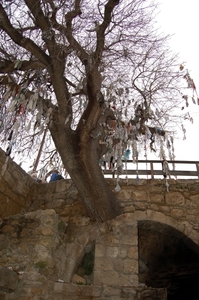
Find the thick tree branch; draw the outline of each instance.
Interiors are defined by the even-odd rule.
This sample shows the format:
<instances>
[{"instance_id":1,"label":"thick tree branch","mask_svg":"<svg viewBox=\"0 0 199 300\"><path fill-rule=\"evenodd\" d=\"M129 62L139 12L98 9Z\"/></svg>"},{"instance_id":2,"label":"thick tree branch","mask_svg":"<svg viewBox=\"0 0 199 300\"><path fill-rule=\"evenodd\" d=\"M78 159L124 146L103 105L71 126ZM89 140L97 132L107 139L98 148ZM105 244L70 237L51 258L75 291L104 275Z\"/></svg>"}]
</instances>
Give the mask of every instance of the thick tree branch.
<instances>
[{"instance_id":1,"label":"thick tree branch","mask_svg":"<svg viewBox=\"0 0 199 300\"><path fill-rule=\"evenodd\" d=\"M16 44L22 47L28 51L29 51L39 60L46 66L48 66L49 62L49 58L48 57L31 39L23 37L19 30L15 29L10 22L6 13L1 4L0 5L0 13L1 19L0 23L1 27L10 37Z\"/></svg>"},{"instance_id":2,"label":"thick tree branch","mask_svg":"<svg viewBox=\"0 0 199 300\"><path fill-rule=\"evenodd\" d=\"M97 42L95 54L95 61L99 63L101 59L102 53L104 49L105 37L105 30L107 29L111 22L113 9L119 4L119 0L109 0L107 4L105 6L104 19L101 25L99 25L99 27L97 31Z\"/></svg>"},{"instance_id":3,"label":"thick tree branch","mask_svg":"<svg viewBox=\"0 0 199 300\"><path fill-rule=\"evenodd\" d=\"M29 0L25 0L26 5L27 5L35 19L35 22L36 24L42 31L43 36L42 37L45 41L50 53L51 53L55 52L56 48L56 44L54 36L54 31L53 33L52 27L48 18L49 17L44 16L43 12L40 5L40 1ZM50 38L45 38L45 33L50 34Z\"/></svg>"},{"instance_id":4,"label":"thick tree branch","mask_svg":"<svg viewBox=\"0 0 199 300\"><path fill-rule=\"evenodd\" d=\"M18 65L16 61L4 60L0 59L0 73L11 73L14 71L16 71L16 69L22 71L26 71L30 69L43 69L47 67L41 62L37 60L35 61L20 61Z\"/></svg>"},{"instance_id":5,"label":"thick tree branch","mask_svg":"<svg viewBox=\"0 0 199 300\"><path fill-rule=\"evenodd\" d=\"M42 30L42 37L48 49L50 56L51 62L48 67L49 72L56 96L57 100L61 113L62 117L65 118L69 115L72 115L72 112L70 100L70 96L67 88L66 83L64 76L65 62L65 58L66 54L60 55L58 58L58 54L60 51L60 46L56 43L55 36L49 17L46 17L43 12L39 1L25 0L26 4L30 10L35 20L35 24Z\"/></svg>"},{"instance_id":6,"label":"thick tree branch","mask_svg":"<svg viewBox=\"0 0 199 300\"><path fill-rule=\"evenodd\" d=\"M82 62L86 67L88 67L90 62L89 60L89 56L86 52L77 41L74 37L73 35L72 24L73 19L80 15L81 15L80 4L81 0L75 0L74 9L66 14L65 16L66 24L65 36L67 37L68 41L70 44L71 48L75 50L77 55Z\"/></svg>"}]
</instances>

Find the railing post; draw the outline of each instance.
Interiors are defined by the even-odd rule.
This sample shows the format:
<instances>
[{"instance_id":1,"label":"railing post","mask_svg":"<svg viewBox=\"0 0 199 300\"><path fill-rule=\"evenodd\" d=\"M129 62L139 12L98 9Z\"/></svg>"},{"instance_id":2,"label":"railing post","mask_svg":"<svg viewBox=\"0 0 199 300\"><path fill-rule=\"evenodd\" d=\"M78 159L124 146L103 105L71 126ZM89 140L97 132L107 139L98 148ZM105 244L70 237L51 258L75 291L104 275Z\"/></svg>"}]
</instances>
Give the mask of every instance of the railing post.
<instances>
[{"instance_id":1,"label":"railing post","mask_svg":"<svg viewBox=\"0 0 199 300\"><path fill-rule=\"evenodd\" d=\"M198 177L199 179L199 167L198 163L196 163L196 168Z\"/></svg>"},{"instance_id":2,"label":"railing post","mask_svg":"<svg viewBox=\"0 0 199 300\"><path fill-rule=\"evenodd\" d=\"M153 162L150 162L151 174L151 179L154 179L154 175Z\"/></svg>"}]
</instances>

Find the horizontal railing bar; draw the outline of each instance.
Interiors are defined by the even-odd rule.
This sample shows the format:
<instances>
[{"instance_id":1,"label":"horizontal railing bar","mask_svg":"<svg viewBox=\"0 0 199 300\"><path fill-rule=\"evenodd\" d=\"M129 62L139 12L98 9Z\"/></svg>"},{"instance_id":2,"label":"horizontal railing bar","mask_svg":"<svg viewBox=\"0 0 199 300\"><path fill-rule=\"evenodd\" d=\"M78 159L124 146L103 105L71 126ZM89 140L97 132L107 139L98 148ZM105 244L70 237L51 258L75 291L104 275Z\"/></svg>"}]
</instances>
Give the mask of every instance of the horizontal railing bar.
<instances>
[{"instance_id":1,"label":"horizontal railing bar","mask_svg":"<svg viewBox=\"0 0 199 300\"><path fill-rule=\"evenodd\" d=\"M174 170L176 171L172 170L168 172L170 173L168 174L172 175L187 176L198 176L198 175L197 171L190 171ZM126 170L120 175L137 175L137 171L135 170ZM151 175L151 170L139 170L138 173L140 175ZM112 174L116 175L117 173L110 170L103 170L103 173L106 174ZM163 172L160 170L153 170L153 174L156 175L163 175Z\"/></svg>"},{"instance_id":2,"label":"horizontal railing bar","mask_svg":"<svg viewBox=\"0 0 199 300\"><path fill-rule=\"evenodd\" d=\"M199 164L199 161L182 161L176 160L178 161L167 160L168 163L181 164ZM161 165L162 161L160 160L138 160L137 162L140 163L160 163ZM133 160L122 160L123 162L132 163L137 163L135 162L133 162Z\"/></svg>"},{"instance_id":3,"label":"horizontal railing bar","mask_svg":"<svg viewBox=\"0 0 199 300\"><path fill-rule=\"evenodd\" d=\"M150 175L152 179L155 176L163 176L163 172L162 169L159 169L155 168L154 164L161 164L161 167L163 161L157 160L139 160L136 163L132 161L134 160L123 160L123 163L127 163L127 167L126 168L121 175ZM191 176L195 176L199 178L199 161L175 161L167 160L168 164L172 163L173 165L177 165L181 164L186 165L193 165L193 163L196 167L196 170L179 170L169 169L169 175L178 176L185 176L189 177ZM112 171L111 169L104 169L103 171L104 175L112 175L114 178L117 174L116 170ZM139 166L140 162L142 164L149 164L149 166L146 166L146 169L140 169ZM134 163L135 167L135 169L128 169L128 164L130 163ZM135 164L138 163L138 167L137 164Z\"/></svg>"}]
</instances>

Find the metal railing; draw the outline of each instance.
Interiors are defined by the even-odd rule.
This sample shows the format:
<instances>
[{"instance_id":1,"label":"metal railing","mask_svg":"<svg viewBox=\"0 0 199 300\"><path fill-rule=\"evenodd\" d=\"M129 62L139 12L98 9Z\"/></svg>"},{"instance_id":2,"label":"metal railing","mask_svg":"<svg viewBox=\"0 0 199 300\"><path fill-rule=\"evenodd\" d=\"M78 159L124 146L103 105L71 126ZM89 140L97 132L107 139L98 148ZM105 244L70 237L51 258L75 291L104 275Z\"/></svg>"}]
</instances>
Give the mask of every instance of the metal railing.
<instances>
[{"instance_id":1,"label":"metal railing","mask_svg":"<svg viewBox=\"0 0 199 300\"><path fill-rule=\"evenodd\" d=\"M135 163L134 164L132 160L123 161L123 163L127 166L124 170L122 175L127 175L133 177L138 175L140 176L144 176L144 175L149 179L153 179L159 177L163 177L162 165L162 161L160 160L140 160L139 159L137 163ZM199 161L175 161L167 160L169 168L169 174L170 176L174 176L175 178L182 177L186 177L190 178L191 177L195 177L199 178ZM107 175L111 175L113 178L117 176L117 170L105 169L103 171L105 177L107 177Z\"/></svg>"}]
</instances>

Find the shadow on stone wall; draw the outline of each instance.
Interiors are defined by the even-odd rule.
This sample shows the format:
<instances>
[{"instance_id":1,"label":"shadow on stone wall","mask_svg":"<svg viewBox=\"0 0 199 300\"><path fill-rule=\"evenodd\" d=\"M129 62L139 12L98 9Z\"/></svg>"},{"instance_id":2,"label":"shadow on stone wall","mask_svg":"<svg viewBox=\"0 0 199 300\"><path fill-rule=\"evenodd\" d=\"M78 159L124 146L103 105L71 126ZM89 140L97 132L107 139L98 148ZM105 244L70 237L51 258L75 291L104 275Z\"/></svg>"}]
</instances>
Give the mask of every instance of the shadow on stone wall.
<instances>
[{"instance_id":1,"label":"shadow on stone wall","mask_svg":"<svg viewBox=\"0 0 199 300\"><path fill-rule=\"evenodd\" d=\"M31 190L35 184L34 180L9 157L5 155L5 152L0 148L0 218L6 217L13 214L23 213L23 212L27 211L30 204L31 198Z\"/></svg>"}]
</instances>

